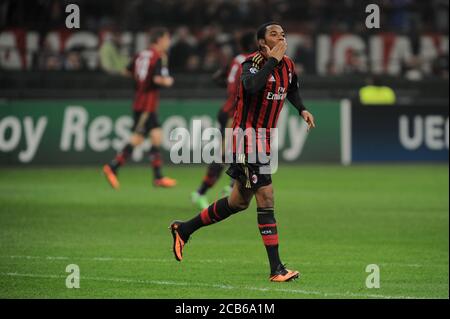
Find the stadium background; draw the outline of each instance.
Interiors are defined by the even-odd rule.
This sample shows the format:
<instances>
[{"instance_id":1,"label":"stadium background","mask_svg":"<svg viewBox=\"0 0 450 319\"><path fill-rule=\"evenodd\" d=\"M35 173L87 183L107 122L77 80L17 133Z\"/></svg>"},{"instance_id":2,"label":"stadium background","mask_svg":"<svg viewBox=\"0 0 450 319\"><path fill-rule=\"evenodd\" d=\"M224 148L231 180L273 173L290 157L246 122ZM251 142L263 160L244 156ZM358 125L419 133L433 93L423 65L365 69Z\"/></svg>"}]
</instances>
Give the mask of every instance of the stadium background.
<instances>
[{"instance_id":1,"label":"stadium background","mask_svg":"<svg viewBox=\"0 0 450 319\"><path fill-rule=\"evenodd\" d=\"M448 0L339 1L225 0L203 1L43 1L1 0L0 5L0 179L1 196L0 297L146 297L155 298L202 297L357 297L448 297ZM147 30L162 25L169 28L173 36L169 67L175 79L174 87L163 91L160 109L164 132L165 162L170 165L168 132L175 127L190 127L193 119L202 119L203 127L210 127L227 93L210 79L214 71L225 66L236 53L239 34L269 20L281 21L288 34L288 54L294 59L299 74L301 93L317 120L318 128L309 134L291 107L286 107L280 119L282 167L274 179L278 187L279 218L284 227L297 226L282 231L282 252L308 274L296 287L274 289L257 279L265 272L262 246L255 235L255 217L250 213L215 228L227 235L246 233L241 238L225 242L214 237L214 231L205 231L189 249L194 250L184 269L169 262L167 224L176 216L190 217L195 211L187 197L203 176L203 166L170 166L165 169L180 180L180 187L173 191L152 190L146 152L151 145L145 144L132 155L136 163L122 172L125 189L113 194L101 177L100 166L125 144L128 134L133 84L109 65L100 51L107 46L125 60L147 46ZM373 76L396 92L397 104L386 106L360 105L358 92ZM76 293L62 285L66 261L77 263L87 272L86 289ZM382 290L367 290L364 285L366 264L382 264ZM65 6L71 2L80 5L81 28L77 30L65 28ZM378 3L381 8L381 29L368 30L365 25L367 3ZM203 264L221 276L215 280L194 281ZM157 272L170 268L175 273L162 278L170 284L161 284ZM211 191L211 199L220 196L220 185ZM237 254L249 255L250 260L238 261ZM214 285L230 285L233 289L220 289ZM216 246L230 255L216 254Z\"/></svg>"}]
</instances>

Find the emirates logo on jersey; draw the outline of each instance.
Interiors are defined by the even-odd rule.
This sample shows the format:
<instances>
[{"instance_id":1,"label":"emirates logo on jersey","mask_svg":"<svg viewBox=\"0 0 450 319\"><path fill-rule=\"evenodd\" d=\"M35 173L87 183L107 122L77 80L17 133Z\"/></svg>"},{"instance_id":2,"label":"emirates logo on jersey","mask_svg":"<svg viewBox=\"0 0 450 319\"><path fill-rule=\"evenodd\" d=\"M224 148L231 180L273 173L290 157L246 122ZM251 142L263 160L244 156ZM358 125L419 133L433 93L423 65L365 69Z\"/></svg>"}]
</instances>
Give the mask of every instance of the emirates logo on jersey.
<instances>
[{"instance_id":1,"label":"emirates logo on jersey","mask_svg":"<svg viewBox=\"0 0 450 319\"><path fill-rule=\"evenodd\" d=\"M268 100L284 100L288 94L284 92L287 90L283 87L279 87L277 91L277 93L272 92L268 92L267 97Z\"/></svg>"}]
</instances>

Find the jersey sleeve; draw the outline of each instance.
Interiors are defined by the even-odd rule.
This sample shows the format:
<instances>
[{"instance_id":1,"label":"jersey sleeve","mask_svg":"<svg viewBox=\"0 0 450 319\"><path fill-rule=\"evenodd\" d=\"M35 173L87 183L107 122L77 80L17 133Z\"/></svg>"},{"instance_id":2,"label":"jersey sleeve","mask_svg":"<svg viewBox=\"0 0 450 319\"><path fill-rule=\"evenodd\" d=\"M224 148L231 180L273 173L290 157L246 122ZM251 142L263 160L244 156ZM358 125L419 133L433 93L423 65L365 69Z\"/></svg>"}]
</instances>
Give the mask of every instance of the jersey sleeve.
<instances>
[{"instance_id":1,"label":"jersey sleeve","mask_svg":"<svg viewBox=\"0 0 450 319\"><path fill-rule=\"evenodd\" d=\"M251 93L255 93L262 89L265 85L268 77L271 73L274 68L278 63L278 60L274 58L269 58L263 66L261 67L259 63L255 59L256 55L252 60L246 60L242 65L242 82L245 90L249 91Z\"/></svg>"},{"instance_id":2,"label":"jersey sleeve","mask_svg":"<svg viewBox=\"0 0 450 319\"><path fill-rule=\"evenodd\" d=\"M154 67L150 67L151 69L151 74L149 74L149 80L148 78L149 84L150 82L153 87L160 87L158 84L154 83L153 78L156 76L161 76L165 77L170 75L169 72L168 66L167 59L163 57L159 57L154 63Z\"/></svg>"},{"instance_id":3,"label":"jersey sleeve","mask_svg":"<svg viewBox=\"0 0 450 319\"><path fill-rule=\"evenodd\" d=\"M300 95L299 88L298 77L293 66L293 64L291 61L292 65L292 79L288 88L288 91L287 98L298 111L300 115L303 111L307 110L305 106L304 105L302 97Z\"/></svg>"},{"instance_id":4,"label":"jersey sleeve","mask_svg":"<svg viewBox=\"0 0 450 319\"><path fill-rule=\"evenodd\" d=\"M163 59L159 58L158 59L155 63L155 65L152 74L152 79L155 76L163 76L163 73L162 60Z\"/></svg>"}]
</instances>

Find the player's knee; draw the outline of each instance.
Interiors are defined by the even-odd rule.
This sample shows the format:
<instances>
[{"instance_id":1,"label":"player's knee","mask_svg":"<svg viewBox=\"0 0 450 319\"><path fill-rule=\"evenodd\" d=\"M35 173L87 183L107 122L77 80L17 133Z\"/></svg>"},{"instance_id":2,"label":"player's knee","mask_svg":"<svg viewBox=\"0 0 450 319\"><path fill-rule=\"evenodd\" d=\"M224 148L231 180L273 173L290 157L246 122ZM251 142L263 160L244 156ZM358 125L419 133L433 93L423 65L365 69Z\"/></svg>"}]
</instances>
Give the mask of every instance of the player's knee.
<instances>
[{"instance_id":1,"label":"player's knee","mask_svg":"<svg viewBox=\"0 0 450 319\"><path fill-rule=\"evenodd\" d=\"M153 145L160 146L162 142L162 130L158 128L157 129L153 129L150 133L150 137L152 144Z\"/></svg>"},{"instance_id":2,"label":"player's knee","mask_svg":"<svg viewBox=\"0 0 450 319\"><path fill-rule=\"evenodd\" d=\"M133 146L137 146L143 143L144 139L144 137L142 135L138 134L134 134L131 139L131 143Z\"/></svg>"},{"instance_id":3,"label":"player's knee","mask_svg":"<svg viewBox=\"0 0 450 319\"><path fill-rule=\"evenodd\" d=\"M262 206L267 207L274 207L274 203L273 198L268 198L262 201Z\"/></svg>"},{"instance_id":4,"label":"player's knee","mask_svg":"<svg viewBox=\"0 0 450 319\"><path fill-rule=\"evenodd\" d=\"M251 202L244 199L240 199L238 200L233 200L229 202L229 205L233 212L234 213L236 213L245 210L249 207L250 203Z\"/></svg>"},{"instance_id":5,"label":"player's knee","mask_svg":"<svg viewBox=\"0 0 450 319\"><path fill-rule=\"evenodd\" d=\"M270 192L266 192L262 194L259 196L258 205L262 207L274 207L274 201L273 194Z\"/></svg>"}]
</instances>

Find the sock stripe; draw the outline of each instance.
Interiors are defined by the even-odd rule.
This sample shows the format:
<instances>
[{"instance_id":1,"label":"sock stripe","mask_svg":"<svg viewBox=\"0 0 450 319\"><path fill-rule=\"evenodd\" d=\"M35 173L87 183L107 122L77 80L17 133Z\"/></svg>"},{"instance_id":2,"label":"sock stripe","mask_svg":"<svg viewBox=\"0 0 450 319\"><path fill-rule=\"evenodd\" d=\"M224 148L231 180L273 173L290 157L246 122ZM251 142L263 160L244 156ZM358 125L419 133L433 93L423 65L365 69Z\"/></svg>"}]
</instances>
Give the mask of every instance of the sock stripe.
<instances>
[{"instance_id":1,"label":"sock stripe","mask_svg":"<svg viewBox=\"0 0 450 319\"><path fill-rule=\"evenodd\" d=\"M117 155L115 159L116 159L116 160L119 165L123 165L126 161L126 159L124 155L124 154L121 153Z\"/></svg>"},{"instance_id":2,"label":"sock stripe","mask_svg":"<svg viewBox=\"0 0 450 319\"><path fill-rule=\"evenodd\" d=\"M161 166L162 166L162 159L160 155L161 154L153 154L155 155L151 156L151 163L152 167L157 168Z\"/></svg>"},{"instance_id":3,"label":"sock stripe","mask_svg":"<svg viewBox=\"0 0 450 319\"><path fill-rule=\"evenodd\" d=\"M215 183L217 179L214 177L207 175L203 178L203 181L206 185L208 188L212 187Z\"/></svg>"},{"instance_id":4,"label":"sock stripe","mask_svg":"<svg viewBox=\"0 0 450 319\"><path fill-rule=\"evenodd\" d=\"M183 226L183 235L185 240L189 239L190 235L202 227L207 226L226 219L231 215L241 210L239 209L229 207L228 198L222 198L203 210L192 219L182 224Z\"/></svg>"},{"instance_id":5,"label":"sock stripe","mask_svg":"<svg viewBox=\"0 0 450 319\"><path fill-rule=\"evenodd\" d=\"M152 146L151 150L150 151L150 161L153 168L158 168L163 165L161 164L163 163L160 151L160 148L156 146Z\"/></svg>"},{"instance_id":6,"label":"sock stripe","mask_svg":"<svg viewBox=\"0 0 450 319\"><path fill-rule=\"evenodd\" d=\"M263 235L262 238L265 246L273 246L278 245L278 234L273 234L275 235Z\"/></svg>"},{"instance_id":7,"label":"sock stripe","mask_svg":"<svg viewBox=\"0 0 450 319\"><path fill-rule=\"evenodd\" d=\"M161 167L162 165L162 161L160 160L155 160L151 162L152 167L157 168Z\"/></svg>"},{"instance_id":8,"label":"sock stripe","mask_svg":"<svg viewBox=\"0 0 450 319\"><path fill-rule=\"evenodd\" d=\"M277 224L260 224L257 226L261 229L262 228L277 227Z\"/></svg>"},{"instance_id":9,"label":"sock stripe","mask_svg":"<svg viewBox=\"0 0 450 319\"><path fill-rule=\"evenodd\" d=\"M211 221L211 223L215 223L223 219L217 212L216 209L216 201L207 208L208 212L208 215Z\"/></svg>"},{"instance_id":10,"label":"sock stripe","mask_svg":"<svg viewBox=\"0 0 450 319\"><path fill-rule=\"evenodd\" d=\"M129 143L128 145L126 145L122 151L116 155L115 159L116 163L120 166L126 163L127 160L130 156L132 152L133 148Z\"/></svg>"},{"instance_id":11,"label":"sock stripe","mask_svg":"<svg viewBox=\"0 0 450 319\"><path fill-rule=\"evenodd\" d=\"M200 214L201 219L204 225L208 225L212 223L212 222L209 215L208 208L207 208L203 210Z\"/></svg>"},{"instance_id":12,"label":"sock stripe","mask_svg":"<svg viewBox=\"0 0 450 319\"><path fill-rule=\"evenodd\" d=\"M264 208L258 207L257 212L257 218L259 230L269 258L271 273L275 272L277 268L281 263L278 250L278 246L279 240L276 220L274 214L274 207L268 207Z\"/></svg>"},{"instance_id":13,"label":"sock stripe","mask_svg":"<svg viewBox=\"0 0 450 319\"><path fill-rule=\"evenodd\" d=\"M273 214L274 212L274 208L257 208L257 213L260 214Z\"/></svg>"},{"instance_id":14,"label":"sock stripe","mask_svg":"<svg viewBox=\"0 0 450 319\"><path fill-rule=\"evenodd\" d=\"M213 205L213 209L212 209L215 216L217 220L217 221L221 220L220 216L217 214L216 205L217 205L217 201L215 201Z\"/></svg>"},{"instance_id":15,"label":"sock stripe","mask_svg":"<svg viewBox=\"0 0 450 319\"><path fill-rule=\"evenodd\" d=\"M202 223L202 226L206 226L223 220L227 218L235 212L228 206L228 202L227 198L223 198L223 199L216 201L207 208L201 211L200 215L200 219Z\"/></svg>"}]
</instances>

